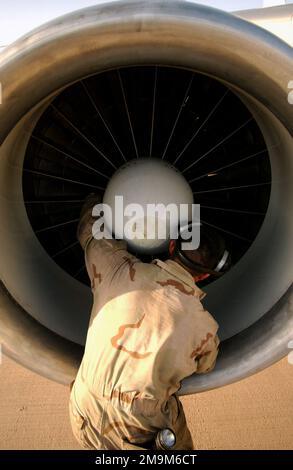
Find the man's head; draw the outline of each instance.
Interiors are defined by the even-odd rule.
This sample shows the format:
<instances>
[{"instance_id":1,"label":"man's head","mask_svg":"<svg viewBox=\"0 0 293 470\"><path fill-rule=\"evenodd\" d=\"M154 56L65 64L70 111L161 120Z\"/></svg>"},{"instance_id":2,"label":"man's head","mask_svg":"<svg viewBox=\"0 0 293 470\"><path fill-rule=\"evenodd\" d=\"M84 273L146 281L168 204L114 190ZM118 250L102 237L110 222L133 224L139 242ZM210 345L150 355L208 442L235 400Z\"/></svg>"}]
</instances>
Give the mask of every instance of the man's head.
<instances>
[{"instance_id":1,"label":"man's head","mask_svg":"<svg viewBox=\"0 0 293 470\"><path fill-rule=\"evenodd\" d=\"M171 240L169 246L169 254L172 259L180 264L191 273L196 283L207 279L218 266L225 253L225 243L222 237L215 231L205 227L201 227L200 240L200 246L195 250L182 250L180 240Z\"/></svg>"}]
</instances>

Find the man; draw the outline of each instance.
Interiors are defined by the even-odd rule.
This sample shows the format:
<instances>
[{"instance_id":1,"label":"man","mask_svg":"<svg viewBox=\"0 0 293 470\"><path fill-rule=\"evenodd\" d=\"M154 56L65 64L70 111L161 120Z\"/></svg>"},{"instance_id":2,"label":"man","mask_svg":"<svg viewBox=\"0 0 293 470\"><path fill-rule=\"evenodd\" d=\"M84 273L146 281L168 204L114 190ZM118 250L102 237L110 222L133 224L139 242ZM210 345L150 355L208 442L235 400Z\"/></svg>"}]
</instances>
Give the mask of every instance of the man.
<instances>
[{"instance_id":1,"label":"man","mask_svg":"<svg viewBox=\"0 0 293 470\"><path fill-rule=\"evenodd\" d=\"M92 226L95 221L91 214L93 206L98 202L96 197L90 199L83 209L78 230L78 238L85 253L87 271L90 278L94 300L83 359L71 392L70 401L70 415L73 433L82 446L89 449L135 449L168 448L184 450L193 450L192 439L186 423L183 407L176 395L182 380L191 374L208 372L214 367L218 351L219 341L217 334L218 325L209 313L202 308L201 301L205 294L196 286L196 282L206 279L218 262L219 253L213 253L208 239L200 245L199 249L185 253L177 249L178 245L174 240L170 242L170 259L164 262L155 259L152 263L144 263L128 252L124 241L93 239Z\"/></svg>"}]
</instances>

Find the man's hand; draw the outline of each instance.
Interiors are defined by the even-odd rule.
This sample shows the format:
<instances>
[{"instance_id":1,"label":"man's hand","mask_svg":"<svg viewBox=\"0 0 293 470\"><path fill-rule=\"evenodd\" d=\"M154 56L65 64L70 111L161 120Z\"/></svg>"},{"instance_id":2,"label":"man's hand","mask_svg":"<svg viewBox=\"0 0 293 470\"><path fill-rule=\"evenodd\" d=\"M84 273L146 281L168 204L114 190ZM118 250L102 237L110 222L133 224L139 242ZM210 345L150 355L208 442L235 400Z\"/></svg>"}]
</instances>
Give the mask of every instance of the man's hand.
<instances>
[{"instance_id":1,"label":"man's hand","mask_svg":"<svg viewBox=\"0 0 293 470\"><path fill-rule=\"evenodd\" d=\"M90 193L86 198L81 210L79 222L77 230L77 237L83 249L84 249L88 241L92 236L92 226L96 219L92 215L92 211L94 206L102 202L102 194Z\"/></svg>"},{"instance_id":2,"label":"man's hand","mask_svg":"<svg viewBox=\"0 0 293 470\"><path fill-rule=\"evenodd\" d=\"M91 211L95 205L101 203L102 201L102 195L100 194L94 193L90 193L85 199L85 200L82 207L80 215L80 220L84 215L84 214L88 212L91 208Z\"/></svg>"}]
</instances>

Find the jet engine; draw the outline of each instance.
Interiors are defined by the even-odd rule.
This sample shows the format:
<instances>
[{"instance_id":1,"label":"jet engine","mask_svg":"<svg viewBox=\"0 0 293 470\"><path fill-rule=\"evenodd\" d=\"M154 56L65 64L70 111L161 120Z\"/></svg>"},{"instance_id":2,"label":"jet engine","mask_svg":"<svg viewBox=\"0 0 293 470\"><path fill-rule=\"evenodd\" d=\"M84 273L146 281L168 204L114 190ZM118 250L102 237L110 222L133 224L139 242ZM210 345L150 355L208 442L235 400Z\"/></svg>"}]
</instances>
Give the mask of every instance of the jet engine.
<instances>
[{"instance_id":1,"label":"jet engine","mask_svg":"<svg viewBox=\"0 0 293 470\"><path fill-rule=\"evenodd\" d=\"M92 300L82 252L76 239L76 229L82 202L89 192L103 192L115 171L131 160L150 157L163 160L177 169L189 183L196 203L201 205L201 221L222 233L231 254L233 266L225 275L202 286L207 294L203 303L219 323L221 344L218 362L212 374L191 376L183 382L180 394L188 394L223 386L255 373L284 357L293 338L292 289L293 253L293 97L293 62L292 47L268 31L237 16L186 1L122 1L109 2L74 12L43 25L6 48L0 55L1 102L0 107L0 276L0 339L5 353L23 365L49 378L65 384L74 378L83 354ZM286 13L292 16L292 6L287 6Z\"/></svg>"}]
</instances>

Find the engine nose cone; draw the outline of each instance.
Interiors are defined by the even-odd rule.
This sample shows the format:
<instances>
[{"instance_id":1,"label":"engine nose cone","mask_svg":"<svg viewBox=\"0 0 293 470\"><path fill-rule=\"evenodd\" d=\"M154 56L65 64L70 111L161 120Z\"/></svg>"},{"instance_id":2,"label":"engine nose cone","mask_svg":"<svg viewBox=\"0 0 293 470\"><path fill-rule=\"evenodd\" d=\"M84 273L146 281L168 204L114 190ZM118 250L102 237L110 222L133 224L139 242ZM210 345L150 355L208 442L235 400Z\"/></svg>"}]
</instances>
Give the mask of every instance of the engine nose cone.
<instances>
[{"instance_id":1,"label":"engine nose cone","mask_svg":"<svg viewBox=\"0 0 293 470\"><path fill-rule=\"evenodd\" d=\"M163 251L167 248L171 230L179 225L179 213L183 218L182 222L186 223L191 214L193 199L192 191L187 181L173 166L164 161L151 158L133 160L122 166L112 177L106 189L103 202L112 209L110 214L105 210L104 218L107 229L114 234L116 238L125 239L131 249L141 253L154 254ZM184 213L180 207L181 203L185 205Z\"/></svg>"}]
</instances>

